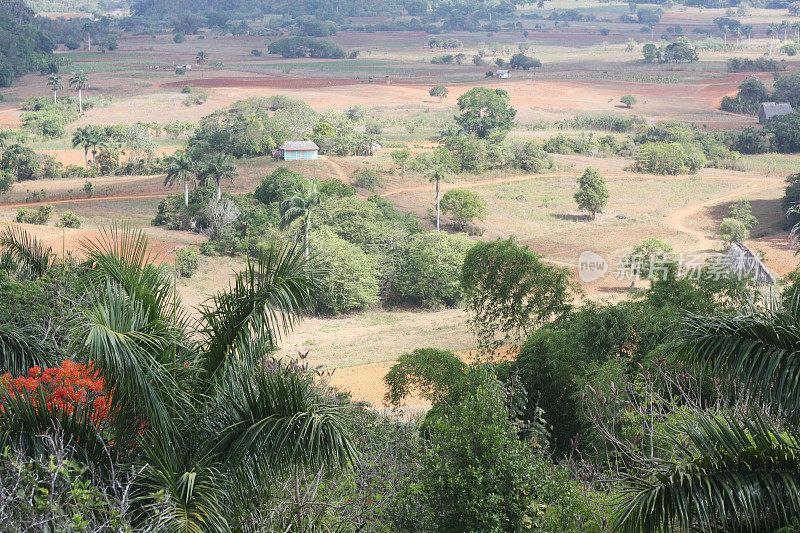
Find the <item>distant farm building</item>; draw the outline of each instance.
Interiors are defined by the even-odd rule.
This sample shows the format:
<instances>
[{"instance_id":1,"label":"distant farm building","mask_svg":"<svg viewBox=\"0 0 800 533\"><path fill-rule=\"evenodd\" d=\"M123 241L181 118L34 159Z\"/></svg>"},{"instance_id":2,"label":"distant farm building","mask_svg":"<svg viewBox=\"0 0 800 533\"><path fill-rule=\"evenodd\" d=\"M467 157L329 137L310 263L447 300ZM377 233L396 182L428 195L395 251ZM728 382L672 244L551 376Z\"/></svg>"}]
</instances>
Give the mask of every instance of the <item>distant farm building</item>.
<instances>
[{"instance_id":1,"label":"distant farm building","mask_svg":"<svg viewBox=\"0 0 800 533\"><path fill-rule=\"evenodd\" d=\"M787 102L765 102L760 105L758 115L759 119L759 123L763 123L767 120L776 116L793 113L792 106Z\"/></svg>"},{"instance_id":2,"label":"distant farm building","mask_svg":"<svg viewBox=\"0 0 800 533\"><path fill-rule=\"evenodd\" d=\"M724 260L733 275L756 285L765 284L771 285L777 282L773 274L769 271L757 255L752 252L748 247L739 242L735 242L724 256Z\"/></svg>"},{"instance_id":3,"label":"distant farm building","mask_svg":"<svg viewBox=\"0 0 800 533\"><path fill-rule=\"evenodd\" d=\"M504 79L508 79L509 77L509 70L496 70L494 76L497 78Z\"/></svg>"},{"instance_id":4,"label":"distant farm building","mask_svg":"<svg viewBox=\"0 0 800 533\"><path fill-rule=\"evenodd\" d=\"M275 151L274 156L279 159L288 160L314 160L318 159L318 154L319 148L313 141L288 141L284 143Z\"/></svg>"}]
</instances>

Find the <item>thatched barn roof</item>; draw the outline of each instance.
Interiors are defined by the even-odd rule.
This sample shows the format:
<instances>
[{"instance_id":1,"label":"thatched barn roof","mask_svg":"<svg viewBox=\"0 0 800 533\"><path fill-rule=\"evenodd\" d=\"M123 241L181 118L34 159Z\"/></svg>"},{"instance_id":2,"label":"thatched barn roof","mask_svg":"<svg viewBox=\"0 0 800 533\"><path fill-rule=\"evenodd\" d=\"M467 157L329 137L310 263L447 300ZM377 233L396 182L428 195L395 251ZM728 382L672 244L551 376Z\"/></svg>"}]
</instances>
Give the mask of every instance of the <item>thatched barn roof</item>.
<instances>
[{"instance_id":1,"label":"thatched barn roof","mask_svg":"<svg viewBox=\"0 0 800 533\"><path fill-rule=\"evenodd\" d=\"M733 274L756 284L773 284L777 281L774 276L766 267L756 254L755 254L746 246L740 242L735 242L725 255L724 259Z\"/></svg>"}]
</instances>

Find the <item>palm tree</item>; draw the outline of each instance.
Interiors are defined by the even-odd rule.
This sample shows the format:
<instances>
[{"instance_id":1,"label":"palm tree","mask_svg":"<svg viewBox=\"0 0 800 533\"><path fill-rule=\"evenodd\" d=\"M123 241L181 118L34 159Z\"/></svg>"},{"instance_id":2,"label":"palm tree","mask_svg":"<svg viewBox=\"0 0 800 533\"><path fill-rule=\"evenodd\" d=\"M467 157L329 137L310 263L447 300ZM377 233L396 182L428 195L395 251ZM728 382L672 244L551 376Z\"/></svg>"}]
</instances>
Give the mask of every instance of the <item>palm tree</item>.
<instances>
[{"instance_id":1,"label":"palm tree","mask_svg":"<svg viewBox=\"0 0 800 533\"><path fill-rule=\"evenodd\" d=\"M284 229L297 220L301 220L304 237L303 240L306 260L309 258L309 233L312 226L312 215L314 208L320 205L321 199L316 185L311 185L295 189L292 195L281 203L281 229Z\"/></svg>"},{"instance_id":2,"label":"palm tree","mask_svg":"<svg viewBox=\"0 0 800 533\"><path fill-rule=\"evenodd\" d=\"M769 55L772 55L773 46L775 37L778 33L778 26L775 23L769 24L766 33L770 38L770 42Z\"/></svg>"},{"instance_id":3,"label":"palm tree","mask_svg":"<svg viewBox=\"0 0 800 533\"><path fill-rule=\"evenodd\" d=\"M345 426L343 409L320 393L306 375L269 358L280 339L310 310L324 272L306 259L300 246L276 245L259 253L224 291L219 292L200 307L197 326L186 319L168 271L156 264L143 231L115 224L96 240L82 241L88 271L80 280L88 289L75 330L75 347L101 374L110 395L109 420L98 429L92 401L77 405L70 413L48 407L36 392L11 394L0 387L0 445L24 441L37 449L54 428L74 445L77 454L102 465L118 455L122 461L143 466L140 498L135 499L143 514L157 519L155 529L170 531L226 531L235 516L236 494L263 489L268 473L284 473L300 466L328 471L348 467L356 456Z\"/></svg>"},{"instance_id":4,"label":"palm tree","mask_svg":"<svg viewBox=\"0 0 800 533\"><path fill-rule=\"evenodd\" d=\"M196 56L196 63L200 66L204 65L208 60L208 54L204 51L199 51Z\"/></svg>"},{"instance_id":5,"label":"palm tree","mask_svg":"<svg viewBox=\"0 0 800 533\"><path fill-rule=\"evenodd\" d=\"M736 418L724 415L703 415L687 422L682 435L675 437L673 460L659 462L652 477L632 477L619 501L616 529L625 532L658 531L774 531L790 525L800 512L800 366L800 299L796 297L783 305L770 299L763 307L748 302L737 314L725 316L689 316L685 321L677 355L709 376L739 383L751 398L752 408ZM766 409L773 414L769 417L746 414Z\"/></svg>"},{"instance_id":6,"label":"palm tree","mask_svg":"<svg viewBox=\"0 0 800 533\"><path fill-rule=\"evenodd\" d=\"M56 74L52 74L48 77L47 84L51 89L53 93L54 99L54 104L57 103L57 91L63 89L63 84L60 76Z\"/></svg>"},{"instance_id":7,"label":"palm tree","mask_svg":"<svg viewBox=\"0 0 800 533\"><path fill-rule=\"evenodd\" d=\"M166 175L164 183L165 186L170 186L177 181L184 183L184 195L185 205L189 206L189 191L188 189L190 180L195 179L195 163L184 150L179 150L172 155L166 158Z\"/></svg>"},{"instance_id":8,"label":"palm tree","mask_svg":"<svg viewBox=\"0 0 800 533\"><path fill-rule=\"evenodd\" d=\"M789 22L785 20L784 20L779 24L778 29L783 31L784 36L783 41L786 41L788 38L787 33L791 26Z\"/></svg>"},{"instance_id":9,"label":"palm tree","mask_svg":"<svg viewBox=\"0 0 800 533\"><path fill-rule=\"evenodd\" d=\"M429 178L429 181L435 183L436 197L436 226L437 232L440 232L440 183L445 177L443 172L440 168L436 168Z\"/></svg>"},{"instance_id":10,"label":"palm tree","mask_svg":"<svg viewBox=\"0 0 800 533\"><path fill-rule=\"evenodd\" d=\"M221 200L221 182L226 179L232 182L238 174L236 166L233 162L233 158L227 154L219 153L215 157L208 160L204 163L198 174L199 181L204 184L211 180L216 184L217 192L217 200Z\"/></svg>"},{"instance_id":11,"label":"palm tree","mask_svg":"<svg viewBox=\"0 0 800 533\"><path fill-rule=\"evenodd\" d=\"M89 164L88 156L89 150L95 141L95 135L93 129L88 126L77 128L72 138L72 147L76 148L81 145L84 149L85 159L85 165L88 170Z\"/></svg>"},{"instance_id":12,"label":"palm tree","mask_svg":"<svg viewBox=\"0 0 800 533\"><path fill-rule=\"evenodd\" d=\"M69 86L78 92L79 102L79 114L83 115L82 108L82 91L88 87L88 78L82 69L72 74L69 80Z\"/></svg>"},{"instance_id":13,"label":"palm tree","mask_svg":"<svg viewBox=\"0 0 800 533\"><path fill-rule=\"evenodd\" d=\"M89 139L91 147L92 159L93 164L97 167L97 163L96 159L98 151L107 147L106 141L107 139L105 133L102 129L95 127L91 127L89 133Z\"/></svg>"}]
</instances>

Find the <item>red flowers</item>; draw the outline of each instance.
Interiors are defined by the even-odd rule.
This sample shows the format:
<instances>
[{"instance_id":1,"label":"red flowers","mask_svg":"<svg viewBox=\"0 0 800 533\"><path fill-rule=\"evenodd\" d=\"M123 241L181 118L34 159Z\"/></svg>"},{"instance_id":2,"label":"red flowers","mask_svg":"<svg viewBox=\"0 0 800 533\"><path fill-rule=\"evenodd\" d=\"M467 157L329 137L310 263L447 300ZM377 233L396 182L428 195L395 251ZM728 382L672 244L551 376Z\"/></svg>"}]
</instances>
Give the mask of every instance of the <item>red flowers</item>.
<instances>
[{"instance_id":1,"label":"red flowers","mask_svg":"<svg viewBox=\"0 0 800 533\"><path fill-rule=\"evenodd\" d=\"M92 404L92 420L98 426L104 425L109 415L110 398L104 389L104 382L98 371L90 366L78 364L66 359L60 367L47 368L43 370L38 366L31 367L26 376L13 377L9 374L0 375L0 386L6 389L12 398L19 394L23 394L33 403L40 405L42 394L48 410L53 411L57 410L72 414L76 408L82 404Z\"/></svg>"}]
</instances>

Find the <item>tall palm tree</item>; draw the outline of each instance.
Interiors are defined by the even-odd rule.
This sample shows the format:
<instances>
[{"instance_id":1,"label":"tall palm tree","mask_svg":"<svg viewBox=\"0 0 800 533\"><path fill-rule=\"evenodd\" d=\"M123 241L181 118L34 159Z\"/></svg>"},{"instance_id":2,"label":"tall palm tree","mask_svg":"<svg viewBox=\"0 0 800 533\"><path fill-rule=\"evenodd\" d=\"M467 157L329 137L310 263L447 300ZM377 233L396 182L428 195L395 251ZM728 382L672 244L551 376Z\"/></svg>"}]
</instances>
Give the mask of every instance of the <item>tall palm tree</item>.
<instances>
[{"instance_id":1,"label":"tall palm tree","mask_svg":"<svg viewBox=\"0 0 800 533\"><path fill-rule=\"evenodd\" d=\"M774 40L775 37L778 33L778 27L775 23L770 23L767 28L766 33L770 38L769 55L772 55Z\"/></svg>"},{"instance_id":2,"label":"tall palm tree","mask_svg":"<svg viewBox=\"0 0 800 533\"><path fill-rule=\"evenodd\" d=\"M177 181L184 183L184 195L185 205L189 206L189 181L195 179L195 163L184 150L179 150L172 155L166 158L166 175L164 183L165 186L170 186Z\"/></svg>"},{"instance_id":3,"label":"tall palm tree","mask_svg":"<svg viewBox=\"0 0 800 533\"><path fill-rule=\"evenodd\" d=\"M435 183L436 205L436 226L437 232L440 232L440 183L445 178L444 173L441 168L436 168L430 176L429 181Z\"/></svg>"},{"instance_id":4,"label":"tall palm tree","mask_svg":"<svg viewBox=\"0 0 800 533\"><path fill-rule=\"evenodd\" d=\"M204 65L208 60L208 54L204 51L199 51L196 56L196 63L200 66Z\"/></svg>"},{"instance_id":5,"label":"tall palm tree","mask_svg":"<svg viewBox=\"0 0 800 533\"><path fill-rule=\"evenodd\" d=\"M79 114L83 115L82 108L82 91L88 87L88 78L83 70L81 70L72 74L69 80L69 87L78 92L79 104Z\"/></svg>"},{"instance_id":6,"label":"tall palm tree","mask_svg":"<svg viewBox=\"0 0 800 533\"><path fill-rule=\"evenodd\" d=\"M303 241L306 259L309 259L309 233L312 226L312 215L315 208L320 205L321 199L316 184L295 189L292 195L281 203L281 229L284 229L297 220L301 221L304 236Z\"/></svg>"},{"instance_id":7,"label":"tall palm tree","mask_svg":"<svg viewBox=\"0 0 800 533\"><path fill-rule=\"evenodd\" d=\"M89 161L88 156L89 150L95 141L95 135L93 129L88 126L84 126L77 129L73 135L72 140L72 147L75 148L82 146L84 150L85 160L85 165L88 170L89 166Z\"/></svg>"},{"instance_id":8,"label":"tall palm tree","mask_svg":"<svg viewBox=\"0 0 800 533\"><path fill-rule=\"evenodd\" d=\"M96 127L91 127L89 133L89 138L91 149L93 163L97 168L97 162L96 160L98 151L107 148L107 137L103 129Z\"/></svg>"},{"instance_id":9,"label":"tall palm tree","mask_svg":"<svg viewBox=\"0 0 800 533\"><path fill-rule=\"evenodd\" d=\"M681 334L678 356L708 375L739 383L752 398L753 412L761 412L766 405L771 416L742 414L737 417L702 415L686 423L683 433L674 439L675 459L659 462L652 477L632 477L619 501L616 529L625 532L663 531L774 531L790 524L800 512L800 355L800 297L782 305L770 300L762 307L747 303L735 316L688 316Z\"/></svg>"},{"instance_id":10,"label":"tall palm tree","mask_svg":"<svg viewBox=\"0 0 800 533\"><path fill-rule=\"evenodd\" d=\"M238 174L237 169L232 157L228 154L218 153L216 156L204 162L198 174L199 181L204 184L210 181L215 183L217 191L217 200L221 200L221 182L226 179L232 182Z\"/></svg>"},{"instance_id":11,"label":"tall palm tree","mask_svg":"<svg viewBox=\"0 0 800 533\"><path fill-rule=\"evenodd\" d=\"M48 76L47 84L51 89L53 93L54 100L54 104L57 103L57 91L62 89L63 85L61 77L56 74L52 74Z\"/></svg>"},{"instance_id":12,"label":"tall palm tree","mask_svg":"<svg viewBox=\"0 0 800 533\"><path fill-rule=\"evenodd\" d=\"M188 322L167 271L156 264L143 231L115 224L96 239L82 242L88 273L82 275L86 298L75 328L75 349L100 372L110 395L110 420L98 429L92 401L80 404L70 413L44 406L38 394L20 391L16 396L0 387L0 445L23 441L35 446L55 427L85 458L106 464L110 455L143 467L140 496L136 501L144 516L157 518L158 531L228 531L237 492L263 489L270 475L301 466L330 471L353 464L355 452L345 427L342 407L327 400L304 375L269 358L278 343L313 305L313 297L325 272L304 258L301 246L276 245L259 253L224 291L219 292L200 307L198 324Z\"/></svg>"}]
</instances>

